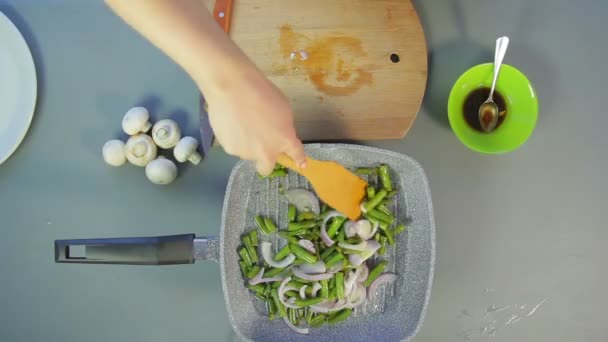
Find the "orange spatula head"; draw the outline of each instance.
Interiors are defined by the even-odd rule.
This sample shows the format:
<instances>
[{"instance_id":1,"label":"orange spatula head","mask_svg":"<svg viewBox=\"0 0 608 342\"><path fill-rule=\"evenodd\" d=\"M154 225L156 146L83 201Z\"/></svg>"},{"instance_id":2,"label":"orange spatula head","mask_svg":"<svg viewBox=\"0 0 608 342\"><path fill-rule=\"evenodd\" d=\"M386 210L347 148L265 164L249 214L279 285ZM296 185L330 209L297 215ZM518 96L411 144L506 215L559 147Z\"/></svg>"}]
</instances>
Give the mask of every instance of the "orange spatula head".
<instances>
[{"instance_id":1,"label":"orange spatula head","mask_svg":"<svg viewBox=\"0 0 608 342\"><path fill-rule=\"evenodd\" d=\"M289 157L285 155L280 155L277 162L284 166L295 171L308 179L317 194L321 200L329 205L352 220L357 220L361 215L360 205L365 195L366 191L367 183L363 180L336 162L330 161L320 161L307 157L307 167L303 169L297 167Z\"/></svg>"}]
</instances>

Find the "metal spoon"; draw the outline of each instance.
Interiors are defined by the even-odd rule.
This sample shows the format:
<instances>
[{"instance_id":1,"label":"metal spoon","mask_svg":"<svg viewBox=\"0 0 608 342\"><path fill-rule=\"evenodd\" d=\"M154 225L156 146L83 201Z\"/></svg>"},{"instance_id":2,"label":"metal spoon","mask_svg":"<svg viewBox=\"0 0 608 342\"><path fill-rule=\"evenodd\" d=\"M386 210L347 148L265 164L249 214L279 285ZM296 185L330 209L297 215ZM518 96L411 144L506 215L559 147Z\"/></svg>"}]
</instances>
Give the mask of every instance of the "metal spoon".
<instances>
[{"instance_id":1,"label":"metal spoon","mask_svg":"<svg viewBox=\"0 0 608 342\"><path fill-rule=\"evenodd\" d=\"M481 128L486 132L490 132L495 129L498 121L499 113L498 107L493 100L493 95L500 68L506 52L509 42L509 37L504 36L497 39L496 44L494 62L493 79L491 89L487 100L483 103L481 105L478 112Z\"/></svg>"}]
</instances>

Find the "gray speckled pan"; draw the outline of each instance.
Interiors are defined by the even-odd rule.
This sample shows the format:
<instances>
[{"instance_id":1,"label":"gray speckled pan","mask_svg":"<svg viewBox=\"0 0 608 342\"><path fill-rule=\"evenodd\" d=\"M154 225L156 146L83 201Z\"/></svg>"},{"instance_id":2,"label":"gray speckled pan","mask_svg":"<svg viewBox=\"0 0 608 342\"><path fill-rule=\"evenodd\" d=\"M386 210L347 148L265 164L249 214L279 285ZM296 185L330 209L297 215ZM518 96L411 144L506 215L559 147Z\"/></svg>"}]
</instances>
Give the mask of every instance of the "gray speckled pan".
<instances>
[{"instance_id":1,"label":"gray speckled pan","mask_svg":"<svg viewBox=\"0 0 608 342\"><path fill-rule=\"evenodd\" d=\"M253 217L258 214L273 217L282 229L286 227L287 215L287 203L279 194L279 184L287 189L296 188L311 188L305 179L292 173L287 177L271 180L257 180L253 163L241 162L234 167L226 190L219 241L216 237L204 238L195 238L193 234L167 237L106 239L62 240L55 241L56 262L76 263L147 264L175 264L192 263L196 260L220 260L222 283L229 318L235 331L242 340L251 341L410 341L421 326L429 299L434 266L435 248L435 236L433 212L428 182L420 165L410 158L400 154L375 148L352 145L332 144L315 144L306 146L307 153L316 159L337 161L349 168L372 166L385 163L391 166L393 182L399 186L399 192L393 208L399 222L408 222L407 232L398 236L396 245L387 250L388 270L398 274L398 280L390 286L381 286L375 299L358 308L348 320L340 324L311 328L309 335L300 335L290 330L282 320L268 321L264 305L243 286L244 282L238 264L237 248L240 244L240 234L253 228ZM376 183L377 179L367 179L371 184Z\"/></svg>"}]
</instances>

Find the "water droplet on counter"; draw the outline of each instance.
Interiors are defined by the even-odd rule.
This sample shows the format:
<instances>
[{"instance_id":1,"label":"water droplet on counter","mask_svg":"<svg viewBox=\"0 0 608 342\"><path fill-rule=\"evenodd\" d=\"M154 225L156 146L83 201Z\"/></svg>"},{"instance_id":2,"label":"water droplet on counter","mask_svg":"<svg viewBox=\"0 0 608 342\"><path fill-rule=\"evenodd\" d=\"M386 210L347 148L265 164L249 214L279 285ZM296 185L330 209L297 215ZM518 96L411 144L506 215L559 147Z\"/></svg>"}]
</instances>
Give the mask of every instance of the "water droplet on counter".
<instances>
[{"instance_id":1,"label":"water droplet on counter","mask_svg":"<svg viewBox=\"0 0 608 342\"><path fill-rule=\"evenodd\" d=\"M548 299L546 298L544 299L535 306L533 308L527 315L526 313L526 316L530 316L535 313L535 311Z\"/></svg>"},{"instance_id":2,"label":"water droplet on counter","mask_svg":"<svg viewBox=\"0 0 608 342\"><path fill-rule=\"evenodd\" d=\"M515 319L519 318L519 316L513 314L507 321L504 325L506 326L512 323Z\"/></svg>"},{"instance_id":3,"label":"water droplet on counter","mask_svg":"<svg viewBox=\"0 0 608 342\"><path fill-rule=\"evenodd\" d=\"M52 223L53 222L49 219L47 219L46 222L47 225L51 225Z\"/></svg>"}]
</instances>

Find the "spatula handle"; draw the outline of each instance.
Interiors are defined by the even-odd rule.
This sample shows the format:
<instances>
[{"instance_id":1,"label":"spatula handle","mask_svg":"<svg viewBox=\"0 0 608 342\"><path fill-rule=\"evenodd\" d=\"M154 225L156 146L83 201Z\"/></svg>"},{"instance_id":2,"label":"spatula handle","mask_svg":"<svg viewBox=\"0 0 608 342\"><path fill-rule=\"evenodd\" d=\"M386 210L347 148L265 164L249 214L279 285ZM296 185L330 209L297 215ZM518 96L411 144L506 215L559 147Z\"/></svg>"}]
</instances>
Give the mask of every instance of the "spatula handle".
<instances>
[{"instance_id":1,"label":"spatula handle","mask_svg":"<svg viewBox=\"0 0 608 342\"><path fill-rule=\"evenodd\" d=\"M194 234L151 237L113 238L89 239L55 240L55 262L60 263L116 264L141 265L160 265L183 264L193 264L195 259Z\"/></svg>"}]
</instances>

